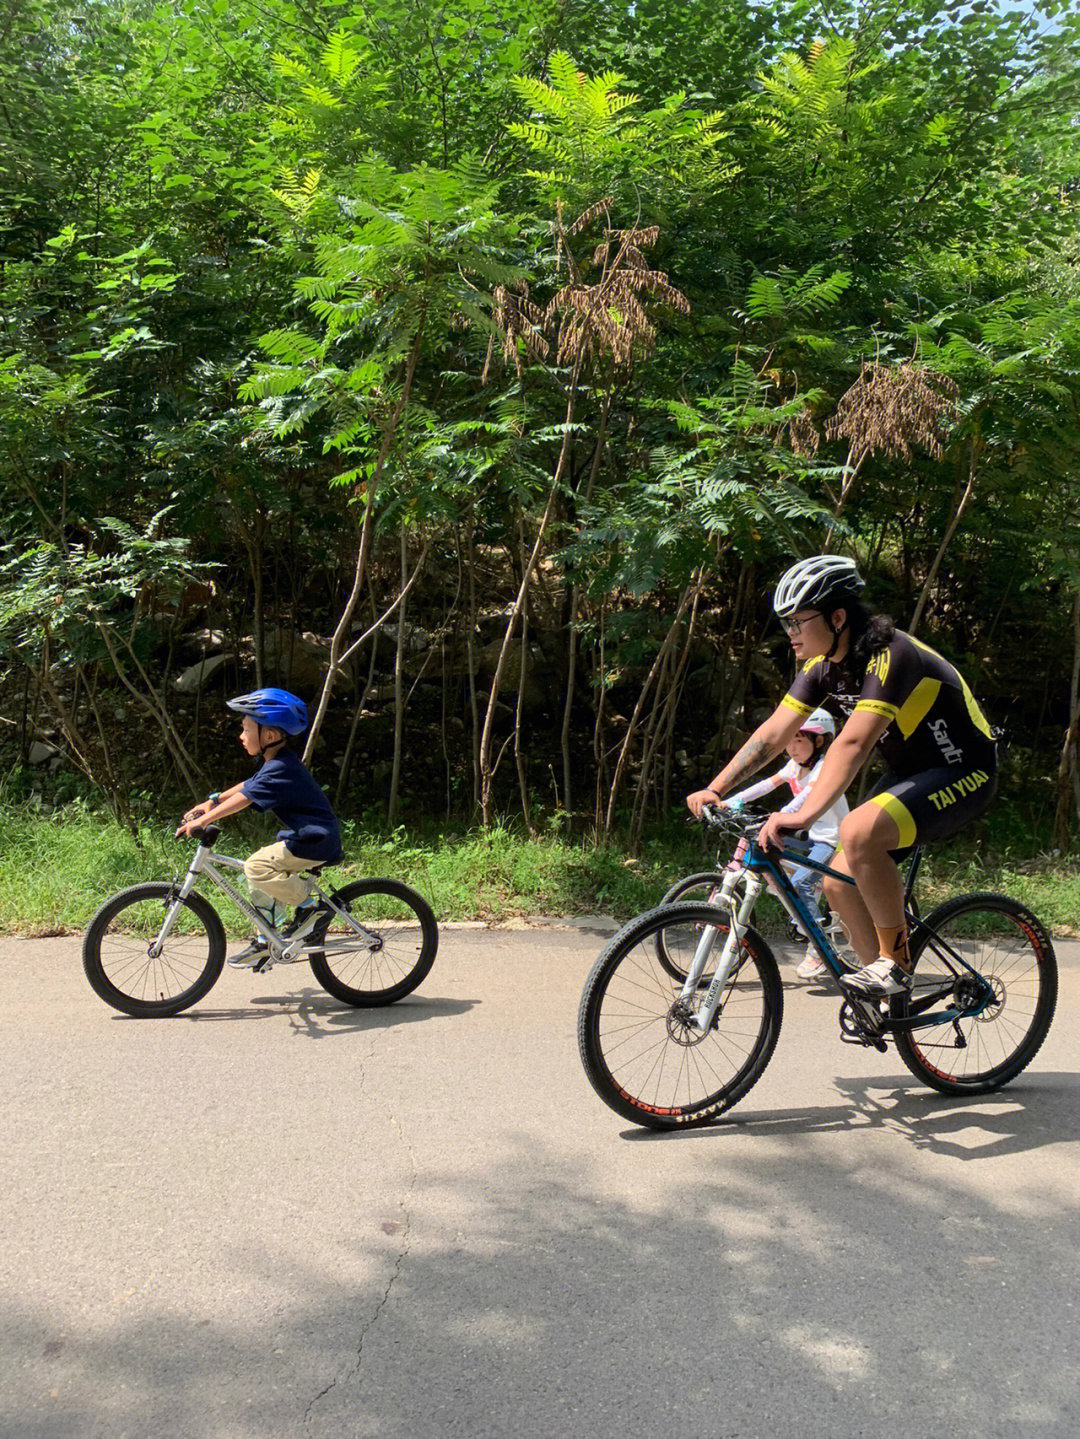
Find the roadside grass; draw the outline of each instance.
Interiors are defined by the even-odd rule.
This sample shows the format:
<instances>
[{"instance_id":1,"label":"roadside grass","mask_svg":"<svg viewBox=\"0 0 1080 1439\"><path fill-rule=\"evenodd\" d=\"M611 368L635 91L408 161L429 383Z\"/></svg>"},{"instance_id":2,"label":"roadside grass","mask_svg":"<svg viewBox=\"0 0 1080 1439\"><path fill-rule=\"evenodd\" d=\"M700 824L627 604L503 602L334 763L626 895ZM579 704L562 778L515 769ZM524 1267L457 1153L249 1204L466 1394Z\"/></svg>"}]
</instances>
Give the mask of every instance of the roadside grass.
<instances>
[{"instance_id":1,"label":"roadside grass","mask_svg":"<svg viewBox=\"0 0 1080 1439\"><path fill-rule=\"evenodd\" d=\"M715 855L701 830L675 815L649 838L638 857L617 846L566 837L554 819L545 834L532 838L521 827L505 823L488 831L455 829L430 822L412 830L403 824L391 832L353 822L342 825L348 862L327 873L332 884L360 875L389 875L413 885L429 900L440 920L497 923L527 916L567 917L605 912L623 920L656 905L669 885L682 875L714 866ZM136 837L81 798L51 812L34 803L0 804L0 933L36 936L80 932L103 901L126 885L182 874L192 853L191 841L176 841L161 820L143 820ZM918 886L923 913L949 895L971 890L1003 891L1031 907L1056 934L1080 933L1080 866L1075 855L1038 854L1012 831L995 844L993 834L930 851ZM240 856L267 842L266 822L243 817L230 823L222 848ZM780 908L767 895L759 905L755 922L769 934L781 930ZM230 935L243 934L246 921L223 896L214 896Z\"/></svg>"}]
</instances>

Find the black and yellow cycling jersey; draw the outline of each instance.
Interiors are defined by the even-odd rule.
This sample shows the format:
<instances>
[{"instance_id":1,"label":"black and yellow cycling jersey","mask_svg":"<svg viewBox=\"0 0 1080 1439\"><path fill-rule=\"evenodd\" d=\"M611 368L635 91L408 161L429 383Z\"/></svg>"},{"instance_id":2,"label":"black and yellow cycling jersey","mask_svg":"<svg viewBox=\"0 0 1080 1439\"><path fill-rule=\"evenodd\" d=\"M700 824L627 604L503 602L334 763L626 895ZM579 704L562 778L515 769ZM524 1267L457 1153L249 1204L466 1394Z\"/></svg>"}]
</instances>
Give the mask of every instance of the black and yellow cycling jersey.
<instances>
[{"instance_id":1,"label":"black and yellow cycling jersey","mask_svg":"<svg viewBox=\"0 0 1080 1439\"><path fill-rule=\"evenodd\" d=\"M820 655L804 663L782 704L804 717L820 705L844 720L855 712L869 712L891 721L877 744L892 774L901 779L943 769L959 778L981 772L992 775L996 768L996 749L993 732L964 678L941 655L904 632L896 631L890 643L871 657L861 677L852 666L850 655L837 664Z\"/></svg>"},{"instance_id":2,"label":"black and yellow cycling jersey","mask_svg":"<svg viewBox=\"0 0 1080 1439\"><path fill-rule=\"evenodd\" d=\"M996 746L992 730L964 678L942 656L904 632L896 631L890 643L872 656L861 679L847 657L837 664L820 655L804 664L782 704L804 718L820 705L842 721L860 711L882 716L890 722L877 744L890 771L867 801L883 808L896 822L902 851L918 841L948 838L986 809L996 789Z\"/></svg>"}]
</instances>

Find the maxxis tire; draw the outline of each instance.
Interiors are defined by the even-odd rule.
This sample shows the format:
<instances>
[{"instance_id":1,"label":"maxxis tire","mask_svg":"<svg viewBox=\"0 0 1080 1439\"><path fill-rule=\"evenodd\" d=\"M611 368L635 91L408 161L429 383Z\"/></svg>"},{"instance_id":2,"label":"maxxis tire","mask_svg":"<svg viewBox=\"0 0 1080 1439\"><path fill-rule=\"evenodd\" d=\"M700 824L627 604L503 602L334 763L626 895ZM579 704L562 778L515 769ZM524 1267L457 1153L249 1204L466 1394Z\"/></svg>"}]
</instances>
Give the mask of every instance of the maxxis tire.
<instances>
[{"instance_id":1,"label":"maxxis tire","mask_svg":"<svg viewBox=\"0 0 1080 1439\"><path fill-rule=\"evenodd\" d=\"M628 1089L627 1056L612 1059L615 1048L626 1050L628 1028L641 1028L645 1055L671 1035L671 1024L663 1009L667 999L677 1000L677 983L657 956L657 931L667 925L697 927L714 922L718 911L707 905L687 903L659 907L633 920L613 937L596 962L583 989L578 1018L579 1053L590 1083L604 1102L623 1118L652 1129L686 1128L711 1122L746 1094L762 1075L775 1049L782 1021L783 993L778 967L770 948L758 932L748 927L742 943L744 959L730 982L715 1025L700 1043L714 1043L719 1051L725 1022L745 1025L735 1047L742 1057L728 1080L689 1102L658 1102ZM624 980L631 995L629 1023L618 1012L617 994L605 1019L605 1003L624 963L629 968ZM656 1014L650 1017L636 1014L642 996L651 997L654 990ZM678 1048L689 1053L689 1047L678 1043L673 1063L688 1063L679 1059ZM727 1064L722 1049L714 1058ZM760 1001L752 998L759 986Z\"/></svg>"},{"instance_id":2,"label":"maxxis tire","mask_svg":"<svg viewBox=\"0 0 1080 1439\"><path fill-rule=\"evenodd\" d=\"M956 897L935 909L924 921L947 939L951 928L958 933L957 920L983 913L989 918L997 915L1006 935L1015 929L1016 954L1011 957L991 950L982 970L1000 992L1000 1000L980 1017L960 1022L967 1030L968 1048L987 1052L986 1067L970 1069L963 1075L946 1073L925 1050L940 1047L943 1058L948 1048L923 1044L921 1040L934 1030L896 1031L897 1052L910 1071L926 1085L948 1095L976 1094L997 1089L1017 1076L1032 1061L1045 1039L1054 1016L1058 990L1057 962L1050 936L1035 915L1024 906L1006 896L990 893L977 893ZM983 1034L980 1025L996 1023L1006 1011L1011 983L1017 1007L1009 1015L1012 1025L1024 1024L1023 1034L1007 1053L1000 1046L1013 1040L998 1038L993 1046ZM917 936L912 953L917 994L920 960L928 961L935 936L924 933ZM901 1018L909 1014L909 996L896 996L890 1004L891 1017ZM1036 997L1029 1000L1023 970L1030 969ZM1001 1051L991 1063L991 1047Z\"/></svg>"}]
</instances>

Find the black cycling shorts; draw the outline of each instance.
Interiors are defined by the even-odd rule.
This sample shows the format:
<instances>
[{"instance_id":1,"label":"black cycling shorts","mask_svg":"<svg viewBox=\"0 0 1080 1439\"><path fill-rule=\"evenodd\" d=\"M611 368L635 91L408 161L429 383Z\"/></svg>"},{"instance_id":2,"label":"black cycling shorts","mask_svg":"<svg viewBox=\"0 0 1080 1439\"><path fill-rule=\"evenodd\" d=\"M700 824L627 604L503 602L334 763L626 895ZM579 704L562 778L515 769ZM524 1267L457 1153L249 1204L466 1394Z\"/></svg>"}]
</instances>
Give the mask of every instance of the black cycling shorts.
<instances>
[{"instance_id":1,"label":"black cycling shorts","mask_svg":"<svg viewBox=\"0 0 1080 1439\"><path fill-rule=\"evenodd\" d=\"M868 800L884 809L896 821L900 834L899 851L908 851L914 844L948 839L985 812L994 797L997 786L997 768L954 765L932 769L907 778L888 774L876 786Z\"/></svg>"}]
</instances>

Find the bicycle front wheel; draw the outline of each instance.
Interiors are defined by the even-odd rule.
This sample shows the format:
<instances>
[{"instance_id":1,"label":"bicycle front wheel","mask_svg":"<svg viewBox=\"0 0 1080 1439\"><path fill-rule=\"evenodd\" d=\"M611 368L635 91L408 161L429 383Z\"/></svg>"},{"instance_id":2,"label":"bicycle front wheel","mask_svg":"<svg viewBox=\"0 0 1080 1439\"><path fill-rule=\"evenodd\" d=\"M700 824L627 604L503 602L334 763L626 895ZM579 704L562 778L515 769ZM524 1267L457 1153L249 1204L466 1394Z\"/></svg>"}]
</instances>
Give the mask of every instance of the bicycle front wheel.
<instances>
[{"instance_id":1,"label":"bicycle front wheel","mask_svg":"<svg viewBox=\"0 0 1080 1439\"><path fill-rule=\"evenodd\" d=\"M707 925L714 927L718 913L707 905L685 903L659 907L635 920L616 935L598 959L586 983L579 1010L578 1033L580 1055L589 1080L605 1103L623 1117L649 1128L668 1129L708 1123L749 1091L763 1072L777 1043L782 1015L782 985L774 956L757 931L747 929L711 1028L702 1036L688 1023L694 1005L679 998L682 983L659 957L662 953L685 976ZM706 970L712 973L726 934L718 933Z\"/></svg>"},{"instance_id":2,"label":"bicycle front wheel","mask_svg":"<svg viewBox=\"0 0 1080 1439\"><path fill-rule=\"evenodd\" d=\"M890 1005L894 1019L953 1005L971 1005L973 983L956 961L948 962L953 950L993 987L994 998L978 1015L949 1024L895 1032L897 1049L906 1066L926 1084L946 1094L968 1094L994 1090L1014 1078L1031 1062L1048 1033L1056 1005L1058 982L1056 959L1050 938L1039 920L1023 906L1005 896L981 893L958 897L934 910L925 922L935 933L919 932L913 945L914 981L911 994L897 997Z\"/></svg>"},{"instance_id":3,"label":"bicycle front wheel","mask_svg":"<svg viewBox=\"0 0 1080 1439\"><path fill-rule=\"evenodd\" d=\"M360 1008L391 1004L414 990L430 972L438 947L438 928L434 914L422 897L403 883L392 879L365 879L345 885L333 895L334 903L364 927L361 934L333 913L312 933L310 960L312 971L320 985L343 1003Z\"/></svg>"},{"instance_id":4,"label":"bicycle front wheel","mask_svg":"<svg viewBox=\"0 0 1080 1439\"><path fill-rule=\"evenodd\" d=\"M221 974L226 948L225 933L218 914L202 895L192 892L182 903L164 939L158 942L169 910L178 897L175 887L166 883L146 883L121 891L102 906L89 924L83 943L83 966L89 982L100 998L117 1010L135 1017L163 1017L177 1014L204 997Z\"/></svg>"}]
</instances>

